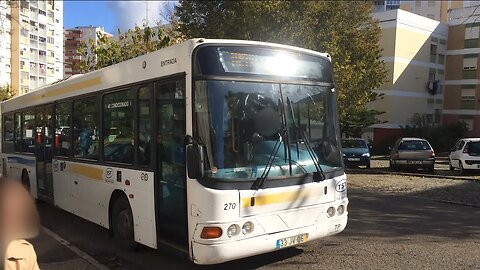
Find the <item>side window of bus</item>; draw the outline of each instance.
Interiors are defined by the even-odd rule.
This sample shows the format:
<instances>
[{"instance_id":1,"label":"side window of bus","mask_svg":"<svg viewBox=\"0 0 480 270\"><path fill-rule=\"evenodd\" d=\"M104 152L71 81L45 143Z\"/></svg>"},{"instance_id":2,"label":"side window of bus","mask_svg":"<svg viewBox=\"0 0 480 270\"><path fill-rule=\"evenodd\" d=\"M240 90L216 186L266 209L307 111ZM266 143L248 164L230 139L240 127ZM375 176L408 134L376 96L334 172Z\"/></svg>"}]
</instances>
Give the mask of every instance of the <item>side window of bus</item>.
<instances>
[{"instance_id":1,"label":"side window of bus","mask_svg":"<svg viewBox=\"0 0 480 270\"><path fill-rule=\"evenodd\" d=\"M160 176L164 178L168 182L173 182L181 186L184 185L183 180L185 176L184 170L185 166L184 140L185 134L185 87L183 81L175 81L170 83L156 84L157 102L156 106L157 114L157 136L156 140L157 144L157 165Z\"/></svg>"},{"instance_id":2,"label":"side window of bus","mask_svg":"<svg viewBox=\"0 0 480 270\"><path fill-rule=\"evenodd\" d=\"M138 150L139 164L142 166L149 166L151 159L151 140L150 136L151 132L150 115L151 115L150 100L150 90L148 86L145 86L138 89L138 118L139 122L138 139L139 145Z\"/></svg>"},{"instance_id":3,"label":"side window of bus","mask_svg":"<svg viewBox=\"0 0 480 270\"><path fill-rule=\"evenodd\" d=\"M34 123L35 125L35 117L34 110L28 110L23 113L23 124L22 129L23 139L22 148L22 152L33 153L35 152L35 134L36 136L35 128Z\"/></svg>"},{"instance_id":4,"label":"side window of bus","mask_svg":"<svg viewBox=\"0 0 480 270\"><path fill-rule=\"evenodd\" d=\"M70 102L61 102L63 103L58 103L55 109L56 120L55 121L55 136L54 140L55 150L55 156L61 156L68 157L70 152L70 119L71 115L70 108Z\"/></svg>"},{"instance_id":5,"label":"side window of bus","mask_svg":"<svg viewBox=\"0 0 480 270\"><path fill-rule=\"evenodd\" d=\"M134 141L133 118L133 102L134 98L132 90L125 90L107 94L103 98L104 124L103 137L104 147L104 160L108 161L132 164L134 155Z\"/></svg>"},{"instance_id":6,"label":"side window of bus","mask_svg":"<svg viewBox=\"0 0 480 270\"><path fill-rule=\"evenodd\" d=\"M14 121L12 113L7 115L4 115L3 120L3 138L4 146L3 150L4 152L8 152L12 151L11 145L14 141ZM8 143L9 147L6 146Z\"/></svg>"},{"instance_id":7,"label":"side window of bus","mask_svg":"<svg viewBox=\"0 0 480 270\"><path fill-rule=\"evenodd\" d=\"M73 148L74 157L98 160L98 145L99 123L99 117L96 97L90 97L79 100L73 102L73 130L70 132L73 132L74 150Z\"/></svg>"},{"instance_id":8,"label":"side window of bus","mask_svg":"<svg viewBox=\"0 0 480 270\"><path fill-rule=\"evenodd\" d=\"M21 136L22 132L21 125L21 113L15 113L14 116L14 148L15 152L20 152L22 151L21 142Z\"/></svg>"}]
</instances>

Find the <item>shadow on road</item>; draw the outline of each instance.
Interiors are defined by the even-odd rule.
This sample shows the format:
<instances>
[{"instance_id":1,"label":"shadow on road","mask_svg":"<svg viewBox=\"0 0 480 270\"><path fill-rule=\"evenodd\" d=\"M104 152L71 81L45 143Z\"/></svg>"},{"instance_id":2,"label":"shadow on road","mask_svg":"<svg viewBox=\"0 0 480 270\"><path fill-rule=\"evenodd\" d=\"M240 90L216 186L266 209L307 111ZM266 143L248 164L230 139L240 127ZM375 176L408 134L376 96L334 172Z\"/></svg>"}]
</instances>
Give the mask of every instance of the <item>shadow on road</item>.
<instances>
[{"instance_id":1,"label":"shadow on road","mask_svg":"<svg viewBox=\"0 0 480 270\"><path fill-rule=\"evenodd\" d=\"M427 196L432 198L432 195L445 193L445 188L427 190L420 192L414 192L407 195L383 194L357 188L349 191L349 224L343 234L348 235L359 235L386 238L386 241L395 241L396 237L413 237L420 235L454 238L471 238L480 236L480 208L441 202L420 197ZM476 189L480 191L480 185L475 182L467 182L450 188L453 194L462 194L462 190ZM437 200L443 200L439 194Z\"/></svg>"}]
</instances>

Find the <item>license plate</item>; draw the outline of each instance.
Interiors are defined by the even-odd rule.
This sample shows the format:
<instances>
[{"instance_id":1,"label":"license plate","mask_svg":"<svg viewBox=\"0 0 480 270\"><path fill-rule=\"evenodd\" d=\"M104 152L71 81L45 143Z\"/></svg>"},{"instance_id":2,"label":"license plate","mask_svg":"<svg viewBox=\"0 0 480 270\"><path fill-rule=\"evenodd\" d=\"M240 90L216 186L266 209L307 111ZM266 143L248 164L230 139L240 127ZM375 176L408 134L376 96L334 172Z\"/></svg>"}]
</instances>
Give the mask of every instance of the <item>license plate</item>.
<instances>
[{"instance_id":1,"label":"license plate","mask_svg":"<svg viewBox=\"0 0 480 270\"><path fill-rule=\"evenodd\" d=\"M407 164L422 164L422 161L407 161Z\"/></svg>"},{"instance_id":2,"label":"license plate","mask_svg":"<svg viewBox=\"0 0 480 270\"><path fill-rule=\"evenodd\" d=\"M351 161L360 161L360 158L349 158L346 160Z\"/></svg>"},{"instance_id":3,"label":"license plate","mask_svg":"<svg viewBox=\"0 0 480 270\"><path fill-rule=\"evenodd\" d=\"M276 248L278 249L287 247L306 242L308 241L308 233L306 234L302 234L290 237L279 239L276 242Z\"/></svg>"}]
</instances>

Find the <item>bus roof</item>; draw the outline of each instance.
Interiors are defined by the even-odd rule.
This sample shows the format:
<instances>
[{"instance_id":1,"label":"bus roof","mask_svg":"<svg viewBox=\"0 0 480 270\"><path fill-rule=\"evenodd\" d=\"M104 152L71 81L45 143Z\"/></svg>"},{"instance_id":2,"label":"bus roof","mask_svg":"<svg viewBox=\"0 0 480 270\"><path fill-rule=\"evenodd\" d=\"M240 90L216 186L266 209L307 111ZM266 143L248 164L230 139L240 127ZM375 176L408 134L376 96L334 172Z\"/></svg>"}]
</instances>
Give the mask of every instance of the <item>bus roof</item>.
<instances>
[{"instance_id":1,"label":"bus roof","mask_svg":"<svg viewBox=\"0 0 480 270\"><path fill-rule=\"evenodd\" d=\"M3 113L27 107L44 104L67 98L81 95L106 89L113 89L117 87L140 82L160 77L181 73L189 75L191 72L191 58L193 50L198 46L202 44L248 45L273 47L301 52L308 54L312 54L330 59L328 54L291 46L265 42L237 40L209 39L198 38L188 40L184 42L177 44L113 65L84 74L75 75L42 87L26 94L8 100L1 103L1 112Z\"/></svg>"}]
</instances>

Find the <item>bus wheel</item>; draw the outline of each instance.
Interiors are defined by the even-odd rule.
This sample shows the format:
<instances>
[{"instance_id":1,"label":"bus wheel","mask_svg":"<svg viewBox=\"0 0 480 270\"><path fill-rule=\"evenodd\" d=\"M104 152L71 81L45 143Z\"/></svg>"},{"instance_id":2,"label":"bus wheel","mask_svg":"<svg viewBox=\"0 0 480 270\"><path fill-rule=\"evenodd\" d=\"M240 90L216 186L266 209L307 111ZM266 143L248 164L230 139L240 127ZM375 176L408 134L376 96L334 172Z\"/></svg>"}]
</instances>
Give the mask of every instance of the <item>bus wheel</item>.
<instances>
[{"instance_id":1,"label":"bus wheel","mask_svg":"<svg viewBox=\"0 0 480 270\"><path fill-rule=\"evenodd\" d=\"M21 178L22 185L30 192L30 182L28 174L26 170L23 170Z\"/></svg>"},{"instance_id":2,"label":"bus wheel","mask_svg":"<svg viewBox=\"0 0 480 270\"><path fill-rule=\"evenodd\" d=\"M133 218L132 211L128 201L126 197L122 196L116 200L114 206L113 205L112 220L113 234L116 240L123 249L129 251L134 251L138 245L135 241L134 235Z\"/></svg>"}]
</instances>

